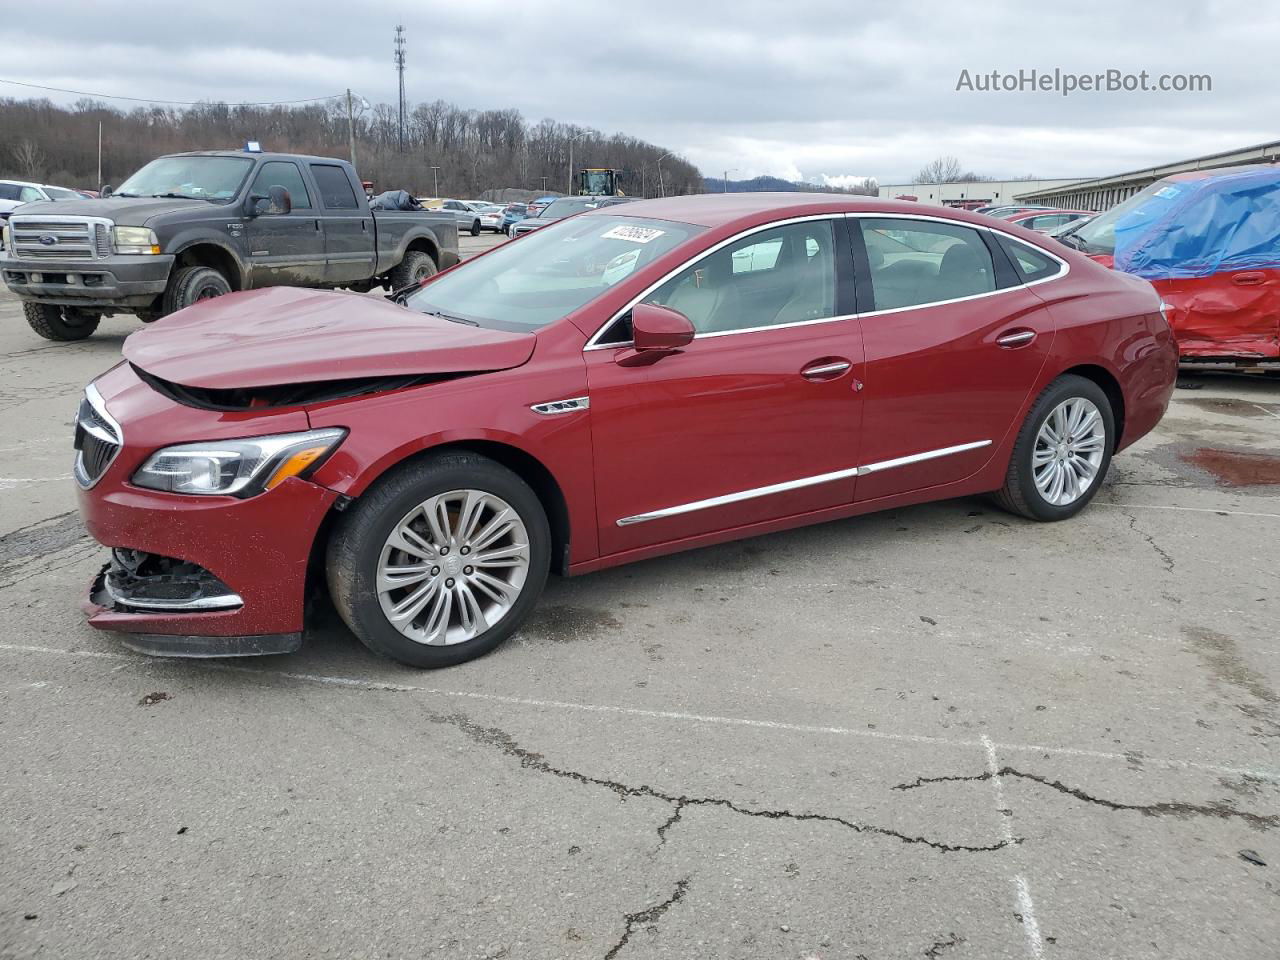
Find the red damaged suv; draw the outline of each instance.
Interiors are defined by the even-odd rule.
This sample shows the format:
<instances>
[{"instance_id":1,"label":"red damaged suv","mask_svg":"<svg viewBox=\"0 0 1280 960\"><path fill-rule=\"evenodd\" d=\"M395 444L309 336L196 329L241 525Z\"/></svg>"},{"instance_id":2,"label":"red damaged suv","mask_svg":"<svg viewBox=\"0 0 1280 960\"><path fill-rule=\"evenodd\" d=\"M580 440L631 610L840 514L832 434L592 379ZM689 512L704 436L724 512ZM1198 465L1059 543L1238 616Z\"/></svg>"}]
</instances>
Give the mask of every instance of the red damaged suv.
<instances>
[{"instance_id":1,"label":"red damaged suv","mask_svg":"<svg viewBox=\"0 0 1280 960\"><path fill-rule=\"evenodd\" d=\"M210 656L291 652L302 643L307 591L325 587L349 628L372 650L418 667L453 665L489 651L514 632L536 602L549 571L572 575L687 548L923 501L993 492L1008 510L1036 520L1062 520L1083 508L1098 490L1112 454L1149 432L1167 409L1178 356L1157 296L1148 282L1109 270L1032 232L967 213L903 202L821 195L720 194L639 202L572 217L459 265L393 302L341 293L272 288L201 302L127 339L124 362L89 385L78 417L75 473L86 527L113 555L90 589L91 624L130 634L129 645L157 655Z\"/></svg>"}]
</instances>

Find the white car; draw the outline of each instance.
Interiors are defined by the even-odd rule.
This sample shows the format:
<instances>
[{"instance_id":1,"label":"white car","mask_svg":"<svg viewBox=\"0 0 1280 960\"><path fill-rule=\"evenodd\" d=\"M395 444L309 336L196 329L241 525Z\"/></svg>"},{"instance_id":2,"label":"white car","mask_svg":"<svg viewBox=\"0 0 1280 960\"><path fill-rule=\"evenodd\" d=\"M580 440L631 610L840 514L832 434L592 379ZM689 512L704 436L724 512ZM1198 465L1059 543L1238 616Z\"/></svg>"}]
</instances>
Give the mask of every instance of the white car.
<instances>
[{"instance_id":1,"label":"white car","mask_svg":"<svg viewBox=\"0 0 1280 960\"><path fill-rule=\"evenodd\" d=\"M24 203L43 200L72 200L85 199L82 195L71 189L28 182L8 180L0 180L0 216L6 215L14 209Z\"/></svg>"},{"instance_id":2,"label":"white car","mask_svg":"<svg viewBox=\"0 0 1280 960\"><path fill-rule=\"evenodd\" d=\"M503 217L506 204L483 203L477 205L482 229L499 233L503 232Z\"/></svg>"}]
</instances>

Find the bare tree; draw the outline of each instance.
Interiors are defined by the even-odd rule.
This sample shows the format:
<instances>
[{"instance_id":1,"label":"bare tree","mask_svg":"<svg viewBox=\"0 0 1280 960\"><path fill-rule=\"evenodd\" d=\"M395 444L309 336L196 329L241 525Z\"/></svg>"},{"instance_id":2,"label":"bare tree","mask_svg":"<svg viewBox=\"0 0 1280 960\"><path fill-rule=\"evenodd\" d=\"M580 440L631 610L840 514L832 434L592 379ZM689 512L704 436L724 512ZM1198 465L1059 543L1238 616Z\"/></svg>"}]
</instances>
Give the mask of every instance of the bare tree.
<instances>
[{"instance_id":1,"label":"bare tree","mask_svg":"<svg viewBox=\"0 0 1280 960\"><path fill-rule=\"evenodd\" d=\"M960 162L955 156L945 155L935 159L920 169L915 178L914 182L921 183L944 183L960 181L964 174Z\"/></svg>"},{"instance_id":2,"label":"bare tree","mask_svg":"<svg viewBox=\"0 0 1280 960\"><path fill-rule=\"evenodd\" d=\"M40 180L43 176L45 164L45 156L43 151L32 139L24 138L13 145L10 150L13 163L22 176L28 180Z\"/></svg>"}]
</instances>

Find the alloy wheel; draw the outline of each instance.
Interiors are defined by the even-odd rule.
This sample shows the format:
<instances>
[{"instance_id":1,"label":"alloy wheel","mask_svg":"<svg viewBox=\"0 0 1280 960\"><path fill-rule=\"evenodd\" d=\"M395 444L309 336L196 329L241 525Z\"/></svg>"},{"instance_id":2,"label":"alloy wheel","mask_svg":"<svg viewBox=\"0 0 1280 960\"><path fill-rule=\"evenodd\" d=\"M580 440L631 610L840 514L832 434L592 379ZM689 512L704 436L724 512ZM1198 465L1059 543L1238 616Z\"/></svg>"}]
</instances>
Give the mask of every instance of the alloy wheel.
<instances>
[{"instance_id":1,"label":"alloy wheel","mask_svg":"<svg viewBox=\"0 0 1280 960\"><path fill-rule=\"evenodd\" d=\"M521 594L530 566L529 537L524 522L512 506L496 495L471 488L441 493L418 504L399 521L384 543L377 568L376 589L381 609L393 627L414 642L432 645L451 645L471 640L490 629L507 615Z\"/></svg>"},{"instance_id":2,"label":"alloy wheel","mask_svg":"<svg viewBox=\"0 0 1280 960\"><path fill-rule=\"evenodd\" d=\"M1057 405L1045 419L1037 433L1032 455L1032 466L1036 488L1045 501L1056 506L1066 506L1076 501L1090 489L1103 462L1107 440L1105 422L1097 406L1089 398L1072 397Z\"/></svg>"}]
</instances>

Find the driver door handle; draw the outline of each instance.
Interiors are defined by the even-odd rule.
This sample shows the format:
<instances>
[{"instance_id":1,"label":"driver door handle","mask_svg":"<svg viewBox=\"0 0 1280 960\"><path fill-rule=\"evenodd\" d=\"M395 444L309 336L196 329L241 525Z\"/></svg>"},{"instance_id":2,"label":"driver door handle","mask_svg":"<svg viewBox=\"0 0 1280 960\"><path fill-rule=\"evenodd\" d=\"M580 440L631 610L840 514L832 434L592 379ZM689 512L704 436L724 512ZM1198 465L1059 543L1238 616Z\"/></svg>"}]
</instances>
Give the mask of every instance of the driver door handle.
<instances>
[{"instance_id":1,"label":"driver door handle","mask_svg":"<svg viewBox=\"0 0 1280 960\"><path fill-rule=\"evenodd\" d=\"M1234 274L1231 279L1234 284L1241 285L1259 285L1264 283L1266 279L1265 274L1259 271L1252 271L1248 272Z\"/></svg>"}]
</instances>

